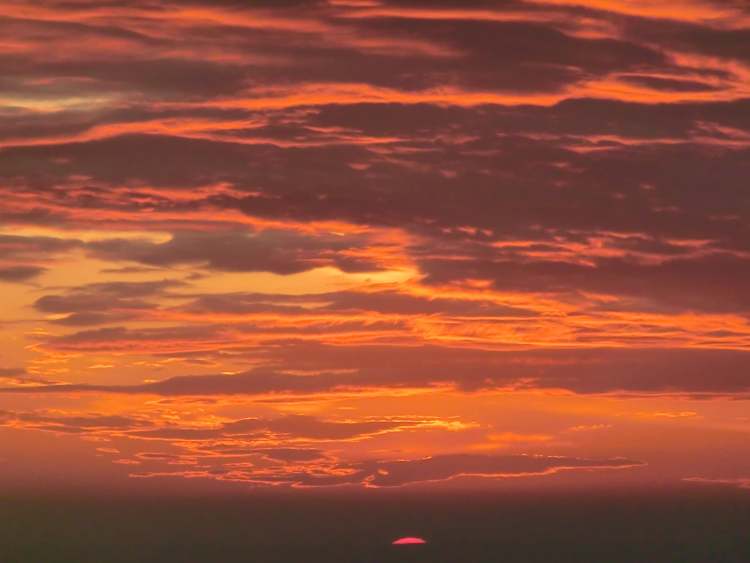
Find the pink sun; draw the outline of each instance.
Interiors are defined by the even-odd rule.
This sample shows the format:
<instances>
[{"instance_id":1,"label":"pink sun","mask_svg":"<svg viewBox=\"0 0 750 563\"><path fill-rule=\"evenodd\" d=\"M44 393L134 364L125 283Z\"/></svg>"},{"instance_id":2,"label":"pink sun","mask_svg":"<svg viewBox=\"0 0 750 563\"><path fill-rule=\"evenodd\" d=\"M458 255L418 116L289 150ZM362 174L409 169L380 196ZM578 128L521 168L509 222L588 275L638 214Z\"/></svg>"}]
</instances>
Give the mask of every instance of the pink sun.
<instances>
[{"instance_id":1,"label":"pink sun","mask_svg":"<svg viewBox=\"0 0 750 563\"><path fill-rule=\"evenodd\" d=\"M428 543L424 539L417 537L402 537L392 542L392 545L419 545Z\"/></svg>"}]
</instances>

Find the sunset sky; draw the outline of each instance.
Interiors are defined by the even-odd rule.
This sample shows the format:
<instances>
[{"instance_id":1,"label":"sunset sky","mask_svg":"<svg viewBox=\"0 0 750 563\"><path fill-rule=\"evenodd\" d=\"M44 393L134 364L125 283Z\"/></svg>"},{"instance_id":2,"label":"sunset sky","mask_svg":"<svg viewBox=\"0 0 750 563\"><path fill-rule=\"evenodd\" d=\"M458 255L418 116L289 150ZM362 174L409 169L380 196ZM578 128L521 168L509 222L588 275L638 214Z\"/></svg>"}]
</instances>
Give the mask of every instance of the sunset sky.
<instances>
[{"instance_id":1,"label":"sunset sky","mask_svg":"<svg viewBox=\"0 0 750 563\"><path fill-rule=\"evenodd\" d=\"M0 0L0 480L4 489L232 491L243 489L556 489L671 486L750 489L750 3L737 0Z\"/></svg>"}]
</instances>

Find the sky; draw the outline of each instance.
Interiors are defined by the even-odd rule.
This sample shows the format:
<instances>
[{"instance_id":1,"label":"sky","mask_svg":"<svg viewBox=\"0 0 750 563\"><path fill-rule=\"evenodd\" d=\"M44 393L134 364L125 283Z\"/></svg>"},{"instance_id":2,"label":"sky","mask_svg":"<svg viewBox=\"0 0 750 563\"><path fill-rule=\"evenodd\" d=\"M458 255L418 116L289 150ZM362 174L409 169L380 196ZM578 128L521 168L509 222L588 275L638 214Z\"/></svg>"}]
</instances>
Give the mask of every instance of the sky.
<instances>
[{"instance_id":1,"label":"sky","mask_svg":"<svg viewBox=\"0 0 750 563\"><path fill-rule=\"evenodd\" d=\"M0 474L3 490L163 490L560 489L675 486L750 489L750 211L750 6L742 0L252 0L1 0L0 11Z\"/></svg>"}]
</instances>

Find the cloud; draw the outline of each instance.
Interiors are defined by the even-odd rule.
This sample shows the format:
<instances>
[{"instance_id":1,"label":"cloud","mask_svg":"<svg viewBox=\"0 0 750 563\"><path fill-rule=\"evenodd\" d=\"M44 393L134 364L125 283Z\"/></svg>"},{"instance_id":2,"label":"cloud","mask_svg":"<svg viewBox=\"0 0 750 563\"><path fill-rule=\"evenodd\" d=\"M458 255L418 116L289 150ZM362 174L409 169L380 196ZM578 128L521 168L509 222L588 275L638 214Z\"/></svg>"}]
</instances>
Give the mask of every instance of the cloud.
<instances>
[{"instance_id":1,"label":"cloud","mask_svg":"<svg viewBox=\"0 0 750 563\"><path fill-rule=\"evenodd\" d=\"M231 420L209 426L204 422L198 425L185 421L183 425L165 424L157 413L142 413L136 416L91 413L79 414L45 411L22 412L0 411L0 426L62 434L78 435L89 441L110 442L118 446L96 448L100 455L114 455L113 463L162 468L165 464L209 468L210 474L221 475L228 472L252 470L282 477L291 471L309 471L310 477L331 471L335 473L336 457L330 452L330 445L339 450L344 442L358 442L386 434L423 429L434 430L440 420L427 417L368 418L356 420L333 420L304 415L288 415L265 418L260 417ZM165 451L138 451L145 443L158 443Z\"/></svg>"},{"instance_id":2,"label":"cloud","mask_svg":"<svg viewBox=\"0 0 750 563\"><path fill-rule=\"evenodd\" d=\"M362 463L358 468L361 472L363 482L372 487L388 487L401 486L413 483L448 480L458 477L471 476L493 478L502 478L547 475L568 470L615 469L633 468L643 466L642 462L625 459L595 459L523 455L517 456L497 456L466 454L436 456L418 460Z\"/></svg>"},{"instance_id":3,"label":"cloud","mask_svg":"<svg viewBox=\"0 0 750 563\"><path fill-rule=\"evenodd\" d=\"M338 373L322 374L314 376L300 376L265 370L230 376L220 375L190 376L180 376L153 383L132 386L73 384L38 386L29 390L33 392L105 392L165 395L169 396L230 394L262 394L279 392L310 393L332 390L338 387L355 384L352 376ZM12 388L0 389L0 392L14 392Z\"/></svg>"},{"instance_id":4,"label":"cloud","mask_svg":"<svg viewBox=\"0 0 750 563\"><path fill-rule=\"evenodd\" d=\"M389 290L373 292L342 291L307 295L235 293L200 295L185 307L188 311L208 314L215 313L251 313L266 312L298 314L312 311L310 305L317 305L313 310L322 314L329 312L350 312L365 311L386 314L413 315L427 315L438 314L464 316L533 317L537 313L528 309L497 303L490 300L470 300L437 296L424 296Z\"/></svg>"},{"instance_id":5,"label":"cloud","mask_svg":"<svg viewBox=\"0 0 750 563\"><path fill-rule=\"evenodd\" d=\"M242 433L259 428L265 428L272 432L290 435L303 438L329 440L339 440L376 434L414 425L410 421L379 421L357 422L333 422L316 419L315 417L300 415L290 415L285 417L268 421L260 419L250 419L238 420L224 425L223 429L226 434Z\"/></svg>"},{"instance_id":6,"label":"cloud","mask_svg":"<svg viewBox=\"0 0 750 563\"><path fill-rule=\"evenodd\" d=\"M499 290L518 292L570 293L588 292L640 299L662 309L728 312L741 312L750 310L750 302L742 289L750 280L750 265L744 257L733 254L717 252L690 257L675 257L654 262L628 257L595 257L584 263L554 259L486 260L482 258L476 259L425 260L421 267L427 274L427 282L442 283L467 279L479 279L491 281Z\"/></svg>"},{"instance_id":7,"label":"cloud","mask_svg":"<svg viewBox=\"0 0 750 563\"><path fill-rule=\"evenodd\" d=\"M401 319L379 319L355 318L351 320L328 319L324 316L299 322L294 317L287 319L278 319L276 323L270 321L237 323L191 323L186 325L154 326L139 328L131 328L123 326L110 326L81 330L62 335L40 335L35 338L48 350L68 351L115 352L128 350L157 355L188 355L192 352L203 351L210 354L228 346L243 348L255 342L261 343L271 338L301 338L324 339L358 334L364 337L372 337L406 334L407 322ZM66 325L110 323L123 318L129 320L137 318L133 311L97 313L75 313L55 322Z\"/></svg>"},{"instance_id":8,"label":"cloud","mask_svg":"<svg viewBox=\"0 0 750 563\"><path fill-rule=\"evenodd\" d=\"M45 410L0 415L9 426L80 435L86 439L157 445L163 452L120 451L118 463L138 463L143 475L165 473L164 464L186 465L187 475L265 484L398 486L470 475L510 476L629 466L627 460L565 457L446 455L447 442L419 444L436 455L423 459L382 459L397 434L430 427L420 416L334 418L328 401L433 394L469 397L540 389L619 398L750 398L750 298L750 210L746 201L750 173L749 10L742 0L680 0L672 3L589 0L396 0L364 1L284 0L18 1L0 3L0 223L0 282L7 282L16 315L2 326L8 358L26 358L27 371L2 368L0 393L10 402L89 400L119 393L121 414ZM632 409L641 419L696 412L693 424L703 424L703 412L670 404ZM537 428L497 435L502 439L550 435ZM290 413L298 404L321 409L320 418ZM325 442L358 442L329 451ZM370 441L385 449L367 454ZM564 427L587 429L571 420Z\"/></svg>"},{"instance_id":9,"label":"cloud","mask_svg":"<svg viewBox=\"0 0 750 563\"><path fill-rule=\"evenodd\" d=\"M78 247L81 242L74 239L67 239L38 236L25 236L9 235L0 233L0 281L15 283L28 281L38 277L48 270L47 264L58 255Z\"/></svg>"},{"instance_id":10,"label":"cloud","mask_svg":"<svg viewBox=\"0 0 750 563\"><path fill-rule=\"evenodd\" d=\"M26 369L18 367L20 368L0 368L0 380L6 380L15 381L22 380L27 374Z\"/></svg>"},{"instance_id":11,"label":"cloud","mask_svg":"<svg viewBox=\"0 0 750 563\"><path fill-rule=\"evenodd\" d=\"M717 478L695 477L688 477L681 479L686 482L707 485L713 485L735 487L742 489L750 489L750 478Z\"/></svg>"},{"instance_id":12,"label":"cloud","mask_svg":"<svg viewBox=\"0 0 750 563\"><path fill-rule=\"evenodd\" d=\"M264 271L287 275L329 265L335 266L344 271L370 271L378 269L377 265L366 260L346 255L346 251L357 247L362 242L356 237L345 237L327 236L311 237L283 231L262 231L258 233L230 232L208 233L177 233L166 243L157 243L127 239L102 240L90 243L87 248L95 257L115 261L126 260L153 266L167 266L179 264L192 264L218 270L242 272Z\"/></svg>"},{"instance_id":13,"label":"cloud","mask_svg":"<svg viewBox=\"0 0 750 563\"><path fill-rule=\"evenodd\" d=\"M450 454L417 459L386 461L367 461L350 464L337 464L319 467L311 467L305 472L296 467L291 470L280 468L261 469L227 468L206 471L174 472L159 471L135 473L130 476L142 478L173 476L178 477L200 477L262 485L291 485L295 487L325 487L347 485L355 485L373 488L385 488L447 481L463 477L490 479L503 479L544 476L566 471L582 471L634 469L645 466L644 462L620 458L605 458L601 459L531 455L513 455L499 456L468 454Z\"/></svg>"},{"instance_id":14,"label":"cloud","mask_svg":"<svg viewBox=\"0 0 750 563\"><path fill-rule=\"evenodd\" d=\"M627 75L619 76L620 80L640 86L644 86L655 90L659 90L683 92L696 92L717 90L718 87L706 82L690 80L683 80L671 78L664 78L656 76L640 75L635 74L633 75Z\"/></svg>"},{"instance_id":15,"label":"cloud","mask_svg":"<svg viewBox=\"0 0 750 563\"><path fill-rule=\"evenodd\" d=\"M45 268L36 266L11 266L7 267L0 267L0 281L11 282L22 282L27 281L40 275L46 270Z\"/></svg>"},{"instance_id":16,"label":"cloud","mask_svg":"<svg viewBox=\"0 0 750 563\"><path fill-rule=\"evenodd\" d=\"M731 128L750 128L742 119L744 103L645 106L608 101L578 100L548 108L452 110L401 106L348 105L332 123L351 121L402 124L393 135L408 135L396 160L355 145L322 147L286 148L159 136L128 136L55 148L31 147L3 151L12 167L26 161L35 165L21 172L28 180L50 167L49 182L66 175L89 176L113 185L135 183L185 188L229 182L236 188L231 194L219 192L185 202L166 197L154 208L163 214L206 212L218 208L276 220L331 220L403 228L428 237L428 247L451 241L458 251L470 257L475 248L457 246L463 240L549 242L592 241L604 232L627 233L656 240L709 241L721 250L748 248L747 234L738 226L744 213L736 204L747 165L746 150L719 147L734 142ZM167 243L110 240L93 244L90 249L101 257L153 263L205 262L200 253L228 241L276 271L301 268L314 249L333 251L366 243L360 238L295 240L295 235L270 232L243 236L234 232L220 235L178 234ZM106 192L66 196L65 205L83 204L109 210L113 204ZM111 195L122 199L120 210L154 209L152 198L140 205L119 188ZM219 256L215 265L225 269L250 268L246 260ZM690 142L694 136L711 136L719 146L709 149ZM142 164L135 170L115 155L130 153ZM424 137L410 126L413 120L431 124ZM265 247L286 245L300 250L274 253ZM366 266L342 260L342 267L361 268ZM67 162L48 164L53 153ZM431 140L437 135L446 140L436 147ZM627 137L638 139L639 145L628 146ZM716 186L710 193L700 187L709 184ZM348 164L365 164L360 171ZM336 262L330 255L320 262ZM189 163L181 155L191 153Z\"/></svg>"},{"instance_id":17,"label":"cloud","mask_svg":"<svg viewBox=\"0 0 750 563\"><path fill-rule=\"evenodd\" d=\"M268 368L261 368L235 375L212 375L178 376L151 383L134 385L59 384L0 389L0 393L115 393L175 396L284 394L301 395L369 389L430 388L447 386L465 392L511 388L534 389L562 389L581 394L614 393L637 393L702 396L744 394L750 393L750 355L744 351L700 349L662 349L632 348L506 351L455 349L437 346L407 347L385 346L341 347L301 344L297 346L277 349L277 356L288 370L315 370L314 375L299 375Z\"/></svg>"},{"instance_id":18,"label":"cloud","mask_svg":"<svg viewBox=\"0 0 750 563\"><path fill-rule=\"evenodd\" d=\"M542 22L485 21L456 18L452 20L426 20L404 18L375 17L357 20L355 25L366 33L378 33L397 37L401 34L422 38L453 49L459 54L456 58L423 61L423 83L412 86L428 86L431 82L451 85L455 84L478 89L494 89L514 91L553 91L595 75L605 75L610 72L641 68L663 68L669 66L663 54L646 46L610 38L594 39L571 36ZM377 63L365 67L377 77Z\"/></svg>"},{"instance_id":19,"label":"cloud","mask_svg":"<svg viewBox=\"0 0 750 563\"><path fill-rule=\"evenodd\" d=\"M154 302L146 299L169 296L169 290L183 286L184 282L173 280L160 280L143 282L105 282L93 283L68 289L64 294L42 296L34 302L34 308L42 313L63 314L67 316L54 319L53 322L64 325L71 326L104 324L130 319L159 308Z\"/></svg>"},{"instance_id":20,"label":"cloud","mask_svg":"<svg viewBox=\"0 0 750 563\"><path fill-rule=\"evenodd\" d=\"M70 434L107 433L113 431L117 432L150 425L148 421L144 419L125 416L88 413L81 415L72 415L46 414L42 412L18 412L2 411L3 425Z\"/></svg>"},{"instance_id":21,"label":"cloud","mask_svg":"<svg viewBox=\"0 0 750 563\"><path fill-rule=\"evenodd\" d=\"M719 57L747 63L750 59L748 53L740 46L750 38L750 30L745 26L737 28L725 28L702 24L698 22L672 21L661 21L642 18L630 18L624 27L626 33L636 41L643 41L656 42L671 50L694 53L706 56Z\"/></svg>"},{"instance_id":22,"label":"cloud","mask_svg":"<svg viewBox=\"0 0 750 563\"><path fill-rule=\"evenodd\" d=\"M318 440L328 441L358 439L383 433L397 431L404 428L418 427L421 421L413 420L332 421L322 420L312 416L302 415L287 415L279 418L249 418L234 420L213 428L162 427L136 431L128 434L132 437L147 439L176 440L193 440L202 441L206 440L235 439L251 437L257 439L273 436L295 439ZM243 448L244 453L253 453Z\"/></svg>"},{"instance_id":23,"label":"cloud","mask_svg":"<svg viewBox=\"0 0 750 563\"><path fill-rule=\"evenodd\" d=\"M15 386L34 385L51 385L57 382L30 374L25 368L19 367L7 367L5 368L0 368L0 381L4 384L10 384Z\"/></svg>"},{"instance_id":24,"label":"cloud","mask_svg":"<svg viewBox=\"0 0 750 563\"><path fill-rule=\"evenodd\" d=\"M81 241L74 239L70 239L40 236L22 236L16 235L0 234L0 249L2 250L4 259L33 259L46 258L51 255L68 251L76 248L81 245Z\"/></svg>"}]
</instances>

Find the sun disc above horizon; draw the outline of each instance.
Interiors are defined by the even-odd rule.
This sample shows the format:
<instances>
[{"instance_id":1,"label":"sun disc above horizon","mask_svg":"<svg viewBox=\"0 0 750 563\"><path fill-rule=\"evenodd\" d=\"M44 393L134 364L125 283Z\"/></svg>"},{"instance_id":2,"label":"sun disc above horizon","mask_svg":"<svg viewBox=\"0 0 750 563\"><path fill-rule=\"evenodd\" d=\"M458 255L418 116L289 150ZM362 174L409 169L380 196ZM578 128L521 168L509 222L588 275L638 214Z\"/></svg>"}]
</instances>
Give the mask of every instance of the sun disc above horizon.
<instances>
[{"instance_id":1,"label":"sun disc above horizon","mask_svg":"<svg viewBox=\"0 0 750 563\"><path fill-rule=\"evenodd\" d=\"M392 542L392 545L423 545L427 543L423 538L407 536L397 539Z\"/></svg>"}]
</instances>

